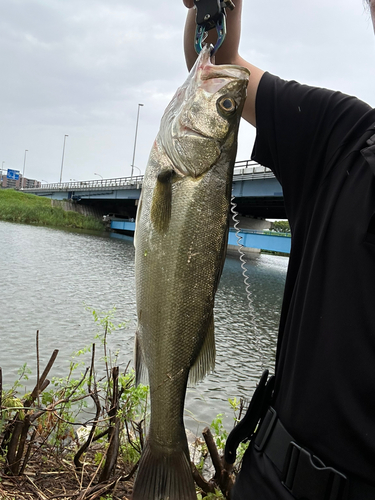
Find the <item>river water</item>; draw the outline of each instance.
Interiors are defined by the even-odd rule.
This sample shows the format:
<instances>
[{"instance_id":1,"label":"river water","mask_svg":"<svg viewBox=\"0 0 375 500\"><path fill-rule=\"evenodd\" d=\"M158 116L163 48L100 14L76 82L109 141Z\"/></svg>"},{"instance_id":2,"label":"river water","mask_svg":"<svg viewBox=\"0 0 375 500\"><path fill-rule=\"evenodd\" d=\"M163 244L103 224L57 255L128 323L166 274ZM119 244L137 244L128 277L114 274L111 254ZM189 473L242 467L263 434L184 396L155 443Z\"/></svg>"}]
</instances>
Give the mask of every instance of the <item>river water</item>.
<instances>
[{"instance_id":1,"label":"river water","mask_svg":"<svg viewBox=\"0 0 375 500\"><path fill-rule=\"evenodd\" d=\"M40 332L40 351L41 369L45 366L53 350L58 348L60 353L49 376L67 376L72 353L92 343L95 335L100 330L88 308L106 312L116 306L114 323L127 322L126 327L114 331L108 342L112 351L120 350L119 365L124 368L133 358L133 346L136 322L134 267L134 249L132 239L102 235L9 223L0 221L0 252L2 259L0 274L0 366L3 372L3 385L8 388L14 381L19 368L26 362L31 371L29 385L35 385L36 363L35 344L36 330ZM272 371L275 358L277 331L288 258L263 254L248 261L247 266L251 295L250 307L238 257L227 257L215 304L216 345L217 353L215 372L195 387L188 389L185 408L187 426L197 433L221 412L226 426L231 427L233 416L227 400L235 397L249 399L265 366Z\"/></svg>"}]
</instances>

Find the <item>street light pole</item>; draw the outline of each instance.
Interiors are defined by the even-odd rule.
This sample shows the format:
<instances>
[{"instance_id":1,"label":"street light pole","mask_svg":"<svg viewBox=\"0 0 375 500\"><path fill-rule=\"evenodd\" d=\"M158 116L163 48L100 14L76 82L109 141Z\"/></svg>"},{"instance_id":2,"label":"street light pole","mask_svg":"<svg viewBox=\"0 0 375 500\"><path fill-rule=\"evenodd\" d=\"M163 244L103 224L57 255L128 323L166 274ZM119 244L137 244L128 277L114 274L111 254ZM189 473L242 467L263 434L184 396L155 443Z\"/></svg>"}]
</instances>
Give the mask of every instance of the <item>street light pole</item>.
<instances>
[{"instance_id":1,"label":"street light pole","mask_svg":"<svg viewBox=\"0 0 375 500\"><path fill-rule=\"evenodd\" d=\"M60 183L62 183L62 176L64 160L65 148L66 139L68 136L69 135L64 135L64 141L63 145L62 160L61 166L60 179Z\"/></svg>"},{"instance_id":2,"label":"street light pole","mask_svg":"<svg viewBox=\"0 0 375 500\"><path fill-rule=\"evenodd\" d=\"M101 174L95 173L93 174L96 175L100 177L101 177L102 181L103 180L103 176Z\"/></svg>"},{"instance_id":3,"label":"street light pole","mask_svg":"<svg viewBox=\"0 0 375 500\"><path fill-rule=\"evenodd\" d=\"M3 181L3 170L4 172L3 166L5 162L6 161L2 161L0 176L0 184L2 187Z\"/></svg>"},{"instance_id":4,"label":"street light pole","mask_svg":"<svg viewBox=\"0 0 375 500\"><path fill-rule=\"evenodd\" d=\"M135 133L134 146L133 154L133 158L131 168L132 166L131 173L131 179L133 176L134 166L135 158L136 146L137 136L139 117L140 107L142 107L144 105L140 103L138 105L137 116Z\"/></svg>"},{"instance_id":5,"label":"street light pole","mask_svg":"<svg viewBox=\"0 0 375 500\"><path fill-rule=\"evenodd\" d=\"M24 155L23 171L22 178L22 189L26 188L25 187L25 176L24 178L25 170L26 159L26 155L28 151L26 148Z\"/></svg>"}]
</instances>

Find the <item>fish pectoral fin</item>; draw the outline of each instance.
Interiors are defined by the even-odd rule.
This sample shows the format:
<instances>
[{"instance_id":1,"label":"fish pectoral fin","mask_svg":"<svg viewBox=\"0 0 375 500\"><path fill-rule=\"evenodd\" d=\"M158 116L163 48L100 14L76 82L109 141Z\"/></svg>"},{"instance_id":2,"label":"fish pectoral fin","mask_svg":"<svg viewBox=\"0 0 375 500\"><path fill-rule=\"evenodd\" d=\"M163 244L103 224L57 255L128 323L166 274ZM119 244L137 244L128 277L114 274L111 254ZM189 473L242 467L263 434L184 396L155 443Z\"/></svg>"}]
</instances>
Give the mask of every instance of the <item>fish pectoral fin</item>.
<instances>
[{"instance_id":1,"label":"fish pectoral fin","mask_svg":"<svg viewBox=\"0 0 375 500\"><path fill-rule=\"evenodd\" d=\"M171 216L172 200L172 180L175 174L175 173L171 168L166 170L162 170L158 175L155 188L153 193L150 217L151 215L151 222L159 233L164 233L168 228Z\"/></svg>"},{"instance_id":2,"label":"fish pectoral fin","mask_svg":"<svg viewBox=\"0 0 375 500\"><path fill-rule=\"evenodd\" d=\"M140 344L138 336L138 330L135 336L134 360L135 368L136 379L135 381L136 385L143 383L144 385L148 385L148 372L147 367L145 363L143 353Z\"/></svg>"},{"instance_id":3,"label":"fish pectoral fin","mask_svg":"<svg viewBox=\"0 0 375 500\"><path fill-rule=\"evenodd\" d=\"M214 318L212 313L204 343L195 363L190 370L189 376L188 385L194 385L203 379L206 375L214 370L215 364L215 358L216 352L215 347L214 324Z\"/></svg>"}]
</instances>

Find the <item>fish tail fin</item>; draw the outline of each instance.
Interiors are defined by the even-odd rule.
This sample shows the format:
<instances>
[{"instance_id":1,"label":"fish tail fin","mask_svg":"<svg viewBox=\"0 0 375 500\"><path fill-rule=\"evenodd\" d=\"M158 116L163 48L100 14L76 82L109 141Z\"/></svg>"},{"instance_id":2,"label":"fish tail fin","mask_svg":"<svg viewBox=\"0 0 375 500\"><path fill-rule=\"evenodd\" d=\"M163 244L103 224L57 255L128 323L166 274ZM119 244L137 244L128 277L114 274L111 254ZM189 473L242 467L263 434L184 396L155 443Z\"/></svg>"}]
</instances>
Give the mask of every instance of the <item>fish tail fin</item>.
<instances>
[{"instance_id":1,"label":"fish tail fin","mask_svg":"<svg viewBox=\"0 0 375 500\"><path fill-rule=\"evenodd\" d=\"M159 447L152 446L149 441L146 444L141 457L137 474L134 486L132 500L196 500L196 494L192 472L190 463L183 448L167 453Z\"/></svg>"}]
</instances>

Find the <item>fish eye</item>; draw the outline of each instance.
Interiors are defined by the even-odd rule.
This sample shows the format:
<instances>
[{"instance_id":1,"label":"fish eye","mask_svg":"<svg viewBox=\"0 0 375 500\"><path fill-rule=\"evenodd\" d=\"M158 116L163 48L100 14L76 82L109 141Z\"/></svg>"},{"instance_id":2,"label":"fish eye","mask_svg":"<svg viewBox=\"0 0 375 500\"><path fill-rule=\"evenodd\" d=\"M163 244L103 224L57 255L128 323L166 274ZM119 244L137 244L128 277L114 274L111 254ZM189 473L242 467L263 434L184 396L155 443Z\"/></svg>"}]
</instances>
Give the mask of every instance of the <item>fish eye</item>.
<instances>
[{"instance_id":1,"label":"fish eye","mask_svg":"<svg viewBox=\"0 0 375 500\"><path fill-rule=\"evenodd\" d=\"M236 103L234 99L229 97L224 96L219 99L217 103L219 107L219 109L225 112L226 113L233 114L236 110Z\"/></svg>"}]
</instances>

